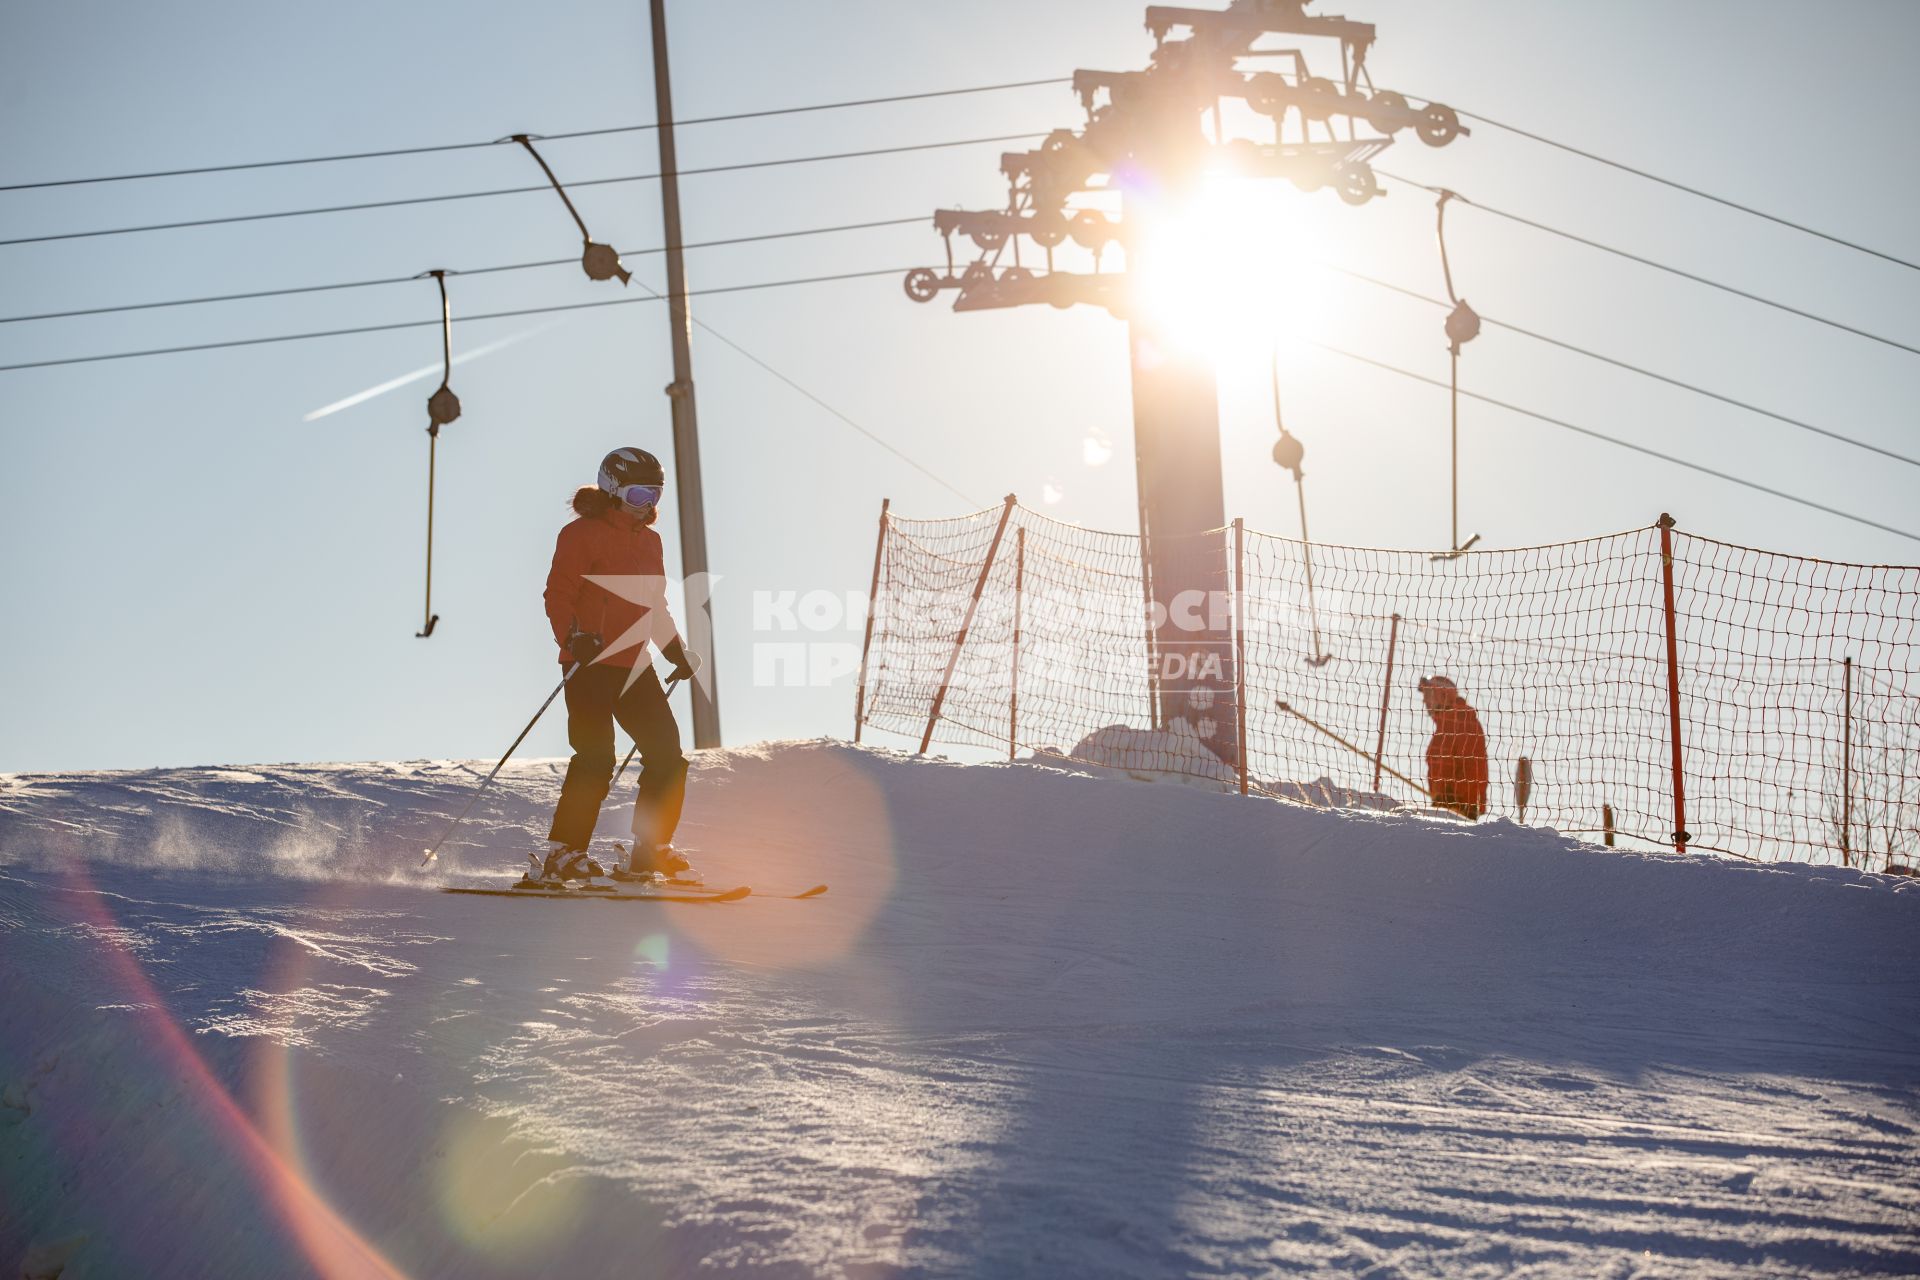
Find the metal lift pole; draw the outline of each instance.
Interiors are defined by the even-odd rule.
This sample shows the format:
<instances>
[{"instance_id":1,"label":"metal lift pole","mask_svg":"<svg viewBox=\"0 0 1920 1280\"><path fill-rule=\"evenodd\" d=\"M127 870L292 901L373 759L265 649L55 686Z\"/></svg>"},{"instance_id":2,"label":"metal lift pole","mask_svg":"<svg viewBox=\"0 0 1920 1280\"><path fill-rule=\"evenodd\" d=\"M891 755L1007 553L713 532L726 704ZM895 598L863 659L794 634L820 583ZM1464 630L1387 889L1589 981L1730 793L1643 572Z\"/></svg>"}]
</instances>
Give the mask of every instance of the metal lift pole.
<instances>
[{"instance_id":1,"label":"metal lift pole","mask_svg":"<svg viewBox=\"0 0 1920 1280\"><path fill-rule=\"evenodd\" d=\"M1158 728L1185 718L1224 760L1234 760L1237 740L1233 631L1211 605L1230 586L1217 384L1213 360L1159 332L1153 316L1139 313L1128 320L1137 481L1149 580L1159 622L1153 646L1152 688L1157 695ZM1177 147L1170 154L1150 153L1142 157L1141 171L1151 173L1159 199L1124 199L1124 220L1138 235L1135 246L1151 242L1150 226L1190 187L1199 168ZM1138 247L1129 247L1128 275L1144 279L1153 266L1143 264Z\"/></svg>"},{"instance_id":2,"label":"metal lift pole","mask_svg":"<svg viewBox=\"0 0 1920 1280\"><path fill-rule=\"evenodd\" d=\"M708 562L695 397L690 348L691 320L685 281L664 0L650 0L658 146L674 378L666 390L671 405L675 480L681 542L683 580L689 584L685 642L705 660L699 677L690 682L695 748L709 748L721 746L717 686L718 677L709 596Z\"/></svg>"}]
</instances>

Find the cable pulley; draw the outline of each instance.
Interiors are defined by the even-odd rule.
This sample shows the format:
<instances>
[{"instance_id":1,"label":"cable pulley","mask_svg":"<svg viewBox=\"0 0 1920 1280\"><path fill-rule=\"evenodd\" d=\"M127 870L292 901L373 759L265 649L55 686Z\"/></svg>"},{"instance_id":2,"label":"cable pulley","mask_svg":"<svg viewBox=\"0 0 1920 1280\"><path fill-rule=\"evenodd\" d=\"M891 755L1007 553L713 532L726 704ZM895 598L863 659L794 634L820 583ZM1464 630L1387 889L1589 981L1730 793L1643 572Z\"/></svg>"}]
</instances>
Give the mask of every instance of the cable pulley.
<instances>
[{"instance_id":1,"label":"cable pulley","mask_svg":"<svg viewBox=\"0 0 1920 1280\"><path fill-rule=\"evenodd\" d=\"M1334 185L1341 199L1350 205L1359 206L1381 194L1380 184L1372 167L1363 161L1340 161L1334 167Z\"/></svg>"},{"instance_id":2,"label":"cable pulley","mask_svg":"<svg viewBox=\"0 0 1920 1280\"><path fill-rule=\"evenodd\" d=\"M904 288L907 295L913 301L924 303L932 301L951 277L943 277L938 273L928 268L915 268L907 273L904 282Z\"/></svg>"},{"instance_id":3,"label":"cable pulley","mask_svg":"<svg viewBox=\"0 0 1920 1280\"><path fill-rule=\"evenodd\" d=\"M1418 112L1416 132L1422 142L1433 147L1445 146L1455 138L1469 132L1460 122L1457 112L1452 108L1439 103L1430 103Z\"/></svg>"},{"instance_id":4,"label":"cable pulley","mask_svg":"<svg viewBox=\"0 0 1920 1280\"><path fill-rule=\"evenodd\" d=\"M1446 146L1458 137L1471 135L1454 108L1434 101L1415 109L1403 94L1389 89L1370 94L1353 87L1344 89L1329 79L1306 75L1303 70L1296 73L1297 84L1279 72L1258 72L1246 77L1238 92L1255 112L1283 122L1290 111L1300 111L1304 141L1306 124L1315 122L1330 130L1333 116L1365 121L1374 130L1389 137L1410 128L1423 143L1434 148Z\"/></svg>"}]
</instances>

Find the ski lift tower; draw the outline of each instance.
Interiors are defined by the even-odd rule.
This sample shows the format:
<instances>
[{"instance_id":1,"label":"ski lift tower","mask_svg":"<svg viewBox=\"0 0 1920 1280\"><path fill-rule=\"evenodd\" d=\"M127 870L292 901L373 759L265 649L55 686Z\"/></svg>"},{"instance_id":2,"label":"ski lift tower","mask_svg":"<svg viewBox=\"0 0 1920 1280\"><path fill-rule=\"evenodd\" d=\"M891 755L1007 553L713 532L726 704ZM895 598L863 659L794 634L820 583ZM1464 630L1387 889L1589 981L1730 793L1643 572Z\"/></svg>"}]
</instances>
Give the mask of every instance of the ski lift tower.
<instances>
[{"instance_id":1,"label":"ski lift tower","mask_svg":"<svg viewBox=\"0 0 1920 1280\"><path fill-rule=\"evenodd\" d=\"M1152 683L1157 728L1181 718L1225 761L1236 759L1237 729L1232 624L1208 605L1227 586L1228 556L1215 373L1211 360L1162 333L1164 318L1131 303L1130 282L1153 268L1141 258L1157 223L1171 217L1209 171L1286 179L1304 191L1330 189L1355 206L1382 194L1370 163L1405 128L1436 148L1466 132L1454 110L1435 102L1416 108L1400 93L1375 89L1366 64L1376 34L1373 25L1304 11L1313 0L1233 0L1226 10L1151 5L1145 19L1157 45L1147 69L1131 72L1076 71L1073 83L1088 117L1082 129L1058 129L1036 150L1002 156L1010 196L1004 209L989 211L938 210L934 224L946 241L946 270L915 269L904 280L908 296L923 303L953 289L956 312L1039 304L1100 306L1129 323L1140 529L1155 621ZM1273 35L1307 37L1339 50L1340 79L1314 76L1304 49L1254 47ZM1270 140L1225 138L1220 104L1239 99L1273 123ZM1055 251L1070 240L1095 255L1092 273L1055 270ZM1118 191L1122 217L1074 203L1084 193ZM1116 241L1126 249L1126 273L1102 272L1102 252ZM956 234L971 240L979 256L960 270L953 254ZM1022 261L1023 239L1039 250Z\"/></svg>"}]
</instances>

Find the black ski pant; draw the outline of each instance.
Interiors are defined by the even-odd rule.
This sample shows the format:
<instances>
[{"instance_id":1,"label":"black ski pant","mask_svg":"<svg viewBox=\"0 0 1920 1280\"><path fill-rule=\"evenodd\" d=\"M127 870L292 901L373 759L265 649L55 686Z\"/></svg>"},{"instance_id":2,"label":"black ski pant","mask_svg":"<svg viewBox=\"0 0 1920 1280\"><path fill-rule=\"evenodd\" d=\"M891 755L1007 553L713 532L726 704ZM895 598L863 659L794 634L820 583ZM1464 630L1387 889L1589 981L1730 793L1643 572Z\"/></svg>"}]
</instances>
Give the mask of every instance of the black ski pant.
<instances>
[{"instance_id":1,"label":"black ski pant","mask_svg":"<svg viewBox=\"0 0 1920 1280\"><path fill-rule=\"evenodd\" d=\"M565 684L569 739L573 752L548 838L583 851L590 844L601 806L607 796L615 766L615 721L633 738L639 749L640 768L634 826L636 841L661 845L670 842L683 808L688 763L681 749L678 726L657 674L650 668L635 676L627 668L588 665Z\"/></svg>"}]
</instances>

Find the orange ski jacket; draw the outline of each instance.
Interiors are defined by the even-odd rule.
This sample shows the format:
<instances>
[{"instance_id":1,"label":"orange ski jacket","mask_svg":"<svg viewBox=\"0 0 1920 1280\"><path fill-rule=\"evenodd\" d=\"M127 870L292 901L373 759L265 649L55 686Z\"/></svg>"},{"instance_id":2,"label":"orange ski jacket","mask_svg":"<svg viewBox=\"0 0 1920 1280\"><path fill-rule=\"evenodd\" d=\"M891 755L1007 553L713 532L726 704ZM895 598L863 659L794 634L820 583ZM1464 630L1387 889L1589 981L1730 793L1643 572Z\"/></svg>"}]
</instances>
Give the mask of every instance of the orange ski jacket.
<instances>
[{"instance_id":1,"label":"orange ski jacket","mask_svg":"<svg viewBox=\"0 0 1920 1280\"><path fill-rule=\"evenodd\" d=\"M650 528L628 524L624 514L616 511L599 516L575 518L560 531L544 595L545 607L563 666L573 663L567 640L576 630L598 635L607 647L596 663L626 669L650 661L646 638L635 644L627 632L644 619L649 623L638 635L668 639L677 633L664 601L665 571L661 538ZM592 576L627 577L635 580L608 586L587 580ZM625 640L627 647L613 650Z\"/></svg>"},{"instance_id":2,"label":"orange ski jacket","mask_svg":"<svg viewBox=\"0 0 1920 1280\"><path fill-rule=\"evenodd\" d=\"M1481 812L1485 811L1488 788L1489 770L1485 733L1476 712L1457 692L1449 690L1446 702L1434 713L1435 731L1427 747L1426 758L1429 786L1434 802L1447 805L1469 805Z\"/></svg>"}]
</instances>

